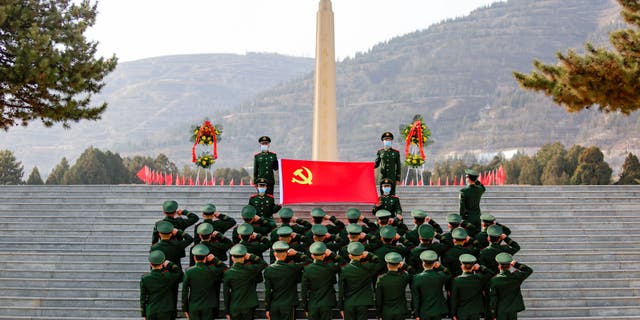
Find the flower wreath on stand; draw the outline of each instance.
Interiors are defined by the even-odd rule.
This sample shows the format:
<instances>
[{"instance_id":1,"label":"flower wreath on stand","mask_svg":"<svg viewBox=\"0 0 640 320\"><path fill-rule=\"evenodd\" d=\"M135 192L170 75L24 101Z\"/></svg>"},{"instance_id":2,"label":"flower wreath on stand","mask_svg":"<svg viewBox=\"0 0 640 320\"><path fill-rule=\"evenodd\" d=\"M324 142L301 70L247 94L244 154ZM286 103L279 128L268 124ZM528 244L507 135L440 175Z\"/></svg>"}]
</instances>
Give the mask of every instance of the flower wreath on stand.
<instances>
[{"instance_id":1,"label":"flower wreath on stand","mask_svg":"<svg viewBox=\"0 0 640 320\"><path fill-rule=\"evenodd\" d=\"M201 125L192 127L191 141L194 142L192 149L192 162L198 167L205 169L209 169L214 164L218 157L217 152L217 143L221 141L222 127L220 124L212 125L209 120L205 120ZM196 155L196 149L198 145L203 145L205 146L212 145L212 152L207 151L201 152L197 158Z\"/></svg>"},{"instance_id":2,"label":"flower wreath on stand","mask_svg":"<svg viewBox=\"0 0 640 320\"><path fill-rule=\"evenodd\" d=\"M405 166L416 170L416 179L418 179L418 171L422 172L426 157L423 148L432 143L431 136L431 131L425 123L423 117L420 115L415 115L411 124L400 126L400 131L405 141ZM404 181L408 178L409 173L407 170L407 176Z\"/></svg>"}]
</instances>

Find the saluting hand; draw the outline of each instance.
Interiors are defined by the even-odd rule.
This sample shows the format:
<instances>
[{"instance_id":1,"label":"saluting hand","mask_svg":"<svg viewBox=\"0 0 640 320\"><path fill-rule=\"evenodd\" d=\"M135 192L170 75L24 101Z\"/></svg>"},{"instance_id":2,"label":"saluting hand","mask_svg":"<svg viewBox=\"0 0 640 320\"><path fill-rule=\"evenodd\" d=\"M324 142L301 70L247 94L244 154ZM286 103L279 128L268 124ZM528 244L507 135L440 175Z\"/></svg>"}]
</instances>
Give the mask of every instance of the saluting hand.
<instances>
[{"instance_id":1,"label":"saluting hand","mask_svg":"<svg viewBox=\"0 0 640 320\"><path fill-rule=\"evenodd\" d=\"M189 319L190 319L189 313L188 312L184 312L186 318Z\"/></svg>"}]
</instances>

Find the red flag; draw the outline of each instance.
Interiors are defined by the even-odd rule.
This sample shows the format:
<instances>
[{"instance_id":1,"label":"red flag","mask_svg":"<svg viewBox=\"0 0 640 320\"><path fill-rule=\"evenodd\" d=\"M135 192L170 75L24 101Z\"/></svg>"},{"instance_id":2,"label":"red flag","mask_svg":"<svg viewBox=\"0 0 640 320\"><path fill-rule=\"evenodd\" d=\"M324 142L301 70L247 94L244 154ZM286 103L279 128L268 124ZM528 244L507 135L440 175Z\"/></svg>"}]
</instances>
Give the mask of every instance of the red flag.
<instances>
[{"instance_id":1,"label":"red flag","mask_svg":"<svg viewBox=\"0 0 640 320\"><path fill-rule=\"evenodd\" d=\"M323 203L343 202L356 203L367 203L372 204L376 202L378 198L374 173L373 162L334 162L280 159L280 166L281 183L280 198L281 204L302 203L312 203L316 202Z\"/></svg>"},{"instance_id":2,"label":"red flag","mask_svg":"<svg viewBox=\"0 0 640 320\"><path fill-rule=\"evenodd\" d=\"M190 186L193 186L194 184L192 177L191 178L190 176L188 181Z\"/></svg>"},{"instance_id":3,"label":"red flag","mask_svg":"<svg viewBox=\"0 0 640 320\"><path fill-rule=\"evenodd\" d=\"M211 186L215 186L216 184L216 179L217 179L216 177L212 177L211 181L210 179L210 183L209 185Z\"/></svg>"},{"instance_id":4,"label":"red flag","mask_svg":"<svg viewBox=\"0 0 640 320\"><path fill-rule=\"evenodd\" d=\"M224 186L224 179L222 176L220 180L220 185L223 186Z\"/></svg>"},{"instance_id":5,"label":"red flag","mask_svg":"<svg viewBox=\"0 0 640 320\"><path fill-rule=\"evenodd\" d=\"M164 182L164 180L163 173L158 172L157 176L158 182L158 184L162 185Z\"/></svg>"},{"instance_id":6,"label":"red flag","mask_svg":"<svg viewBox=\"0 0 640 320\"><path fill-rule=\"evenodd\" d=\"M433 186L433 179L432 181L431 176L429 180L429 185L432 186Z\"/></svg>"},{"instance_id":7,"label":"red flag","mask_svg":"<svg viewBox=\"0 0 640 320\"><path fill-rule=\"evenodd\" d=\"M409 183L409 186L413 186L414 184L414 183L412 179Z\"/></svg>"},{"instance_id":8,"label":"red flag","mask_svg":"<svg viewBox=\"0 0 640 320\"><path fill-rule=\"evenodd\" d=\"M172 174L166 174L165 177L165 184L168 185L172 185L173 181L173 177Z\"/></svg>"},{"instance_id":9,"label":"red flag","mask_svg":"<svg viewBox=\"0 0 640 320\"><path fill-rule=\"evenodd\" d=\"M423 186L424 184L423 183L423 179L421 178L417 181L417 185L419 186Z\"/></svg>"},{"instance_id":10,"label":"red flag","mask_svg":"<svg viewBox=\"0 0 640 320\"><path fill-rule=\"evenodd\" d=\"M447 175L445 182L445 186L449 186L449 180Z\"/></svg>"},{"instance_id":11,"label":"red flag","mask_svg":"<svg viewBox=\"0 0 640 320\"><path fill-rule=\"evenodd\" d=\"M454 179L452 185L454 186L458 185L457 176L454 176Z\"/></svg>"},{"instance_id":12,"label":"red flag","mask_svg":"<svg viewBox=\"0 0 640 320\"><path fill-rule=\"evenodd\" d=\"M176 181L175 185L181 185L181 180L179 175L177 173L176 177Z\"/></svg>"},{"instance_id":13,"label":"red flag","mask_svg":"<svg viewBox=\"0 0 640 320\"><path fill-rule=\"evenodd\" d=\"M439 176L437 183L437 186L441 186L441 180Z\"/></svg>"},{"instance_id":14,"label":"red flag","mask_svg":"<svg viewBox=\"0 0 640 320\"><path fill-rule=\"evenodd\" d=\"M231 178L229 184L227 185L232 186L234 185L234 181L233 178Z\"/></svg>"},{"instance_id":15,"label":"red flag","mask_svg":"<svg viewBox=\"0 0 640 320\"><path fill-rule=\"evenodd\" d=\"M458 185L463 186L464 186L466 181L465 182L464 175L462 175L460 179L460 184Z\"/></svg>"},{"instance_id":16,"label":"red flag","mask_svg":"<svg viewBox=\"0 0 640 320\"><path fill-rule=\"evenodd\" d=\"M138 178L147 184L149 183L149 169L146 165L138 171L136 175Z\"/></svg>"},{"instance_id":17,"label":"red flag","mask_svg":"<svg viewBox=\"0 0 640 320\"><path fill-rule=\"evenodd\" d=\"M241 177L239 185L242 186L244 186L244 183L242 178Z\"/></svg>"}]
</instances>

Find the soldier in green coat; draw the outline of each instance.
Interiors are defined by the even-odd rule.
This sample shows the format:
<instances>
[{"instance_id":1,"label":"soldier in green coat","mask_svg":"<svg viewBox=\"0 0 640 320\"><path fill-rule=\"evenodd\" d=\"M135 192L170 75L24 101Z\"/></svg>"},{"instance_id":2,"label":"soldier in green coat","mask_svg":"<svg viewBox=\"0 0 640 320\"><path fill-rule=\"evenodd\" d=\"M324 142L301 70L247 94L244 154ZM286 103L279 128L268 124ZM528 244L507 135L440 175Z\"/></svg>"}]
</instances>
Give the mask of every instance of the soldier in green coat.
<instances>
[{"instance_id":1,"label":"soldier in green coat","mask_svg":"<svg viewBox=\"0 0 640 320\"><path fill-rule=\"evenodd\" d=\"M243 223L237 227L238 241L235 243L242 244L246 248L248 252L262 258L263 253L269 249L271 245L271 243L267 237L254 232L253 226L247 223Z\"/></svg>"},{"instance_id":2,"label":"soldier in green coat","mask_svg":"<svg viewBox=\"0 0 640 320\"><path fill-rule=\"evenodd\" d=\"M367 309L374 304L373 295L372 281L377 274L385 267L374 254L369 262L361 262L362 259L370 255L365 249L363 244L359 242L350 242L347 248L351 262L344 266L340 272L339 277L339 294L338 305L343 319L348 320L356 319L361 320L367 319Z\"/></svg>"},{"instance_id":3,"label":"soldier in green coat","mask_svg":"<svg viewBox=\"0 0 640 320\"><path fill-rule=\"evenodd\" d=\"M438 256L443 256L447 250L448 247L438 242L432 242L435 234L434 228L428 224L423 224L418 228L419 240L419 245L411 250L409 257L407 261L412 268L415 273L420 273L423 269L422 265L424 260L421 258L423 251L432 251L436 252Z\"/></svg>"},{"instance_id":4,"label":"soldier in green coat","mask_svg":"<svg viewBox=\"0 0 640 320\"><path fill-rule=\"evenodd\" d=\"M467 222L463 221L461 216L456 213L447 215L448 227L449 231L444 233L441 235L436 237L441 243L449 247L453 247L453 240L451 232L455 229L459 227L463 228L467 233L468 235L472 235L476 234L477 230L474 225ZM475 245L475 241L467 243L467 245Z\"/></svg>"},{"instance_id":5,"label":"soldier in green coat","mask_svg":"<svg viewBox=\"0 0 640 320\"><path fill-rule=\"evenodd\" d=\"M348 221L348 224L357 224L362 226L362 232L367 234L377 231L378 227L375 222L370 220L363 215L359 209L355 208L350 208L346 210L345 215ZM339 235L341 239L348 239L348 234L346 230L347 229L343 229Z\"/></svg>"},{"instance_id":6,"label":"soldier in green coat","mask_svg":"<svg viewBox=\"0 0 640 320\"><path fill-rule=\"evenodd\" d=\"M296 240L296 242L301 242L301 237L305 234L310 230L312 226L310 222L294 216L294 212L290 208L284 207L278 211L278 216L281 222L277 227L287 226L291 228L294 235L296 235L293 240ZM277 229L271 232L270 237L271 242L274 243L279 240L278 239Z\"/></svg>"},{"instance_id":7,"label":"soldier in green coat","mask_svg":"<svg viewBox=\"0 0 640 320\"><path fill-rule=\"evenodd\" d=\"M391 193L392 180L387 178L383 178L381 182L381 194L378 199L378 202L373 206L372 212L374 215L380 210L387 210L393 214L397 219L402 220L402 210L399 197Z\"/></svg>"},{"instance_id":8,"label":"soldier in green coat","mask_svg":"<svg viewBox=\"0 0 640 320\"><path fill-rule=\"evenodd\" d=\"M501 253L496 256L495 260L499 265L500 272L490 280L490 311L494 319L501 320L516 320L518 312L525 310L524 303L520 288L524 280L530 276L533 272L531 268L523 264L516 262L510 254L506 253ZM513 266L517 271L512 273L510 270Z\"/></svg>"},{"instance_id":9,"label":"soldier in green coat","mask_svg":"<svg viewBox=\"0 0 640 320\"><path fill-rule=\"evenodd\" d=\"M213 231L216 231L223 234L234 226L236 225L236 220L224 214L220 213L216 211L216 206L212 204L206 204L202 210L202 215L203 221L195 225L194 230L195 230L194 237L194 243L197 244L201 241L198 231L198 227L203 223L209 223L213 227Z\"/></svg>"},{"instance_id":10,"label":"soldier in green coat","mask_svg":"<svg viewBox=\"0 0 640 320\"><path fill-rule=\"evenodd\" d=\"M482 222L482 230L475 235L475 239L477 242L477 246L479 250L483 249L489 245L488 235L487 232L487 228L492 225L496 225L501 227L505 235L509 236L511 233L510 229L504 225L496 222L496 218L490 214L482 214L480 218Z\"/></svg>"},{"instance_id":11,"label":"soldier in green coat","mask_svg":"<svg viewBox=\"0 0 640 320\"><path fill-rule=\"evenodd\" d=\"M480 264L485 266L495 273L499 271L498 264L495 260L495 257L500 253L505 252L512 255L516 253L521 249L518 243L510 238L505 234L500 226L496 225L491 225L487 230L489 246L483 249L482 250L479 255L479 260ZM500 244L504 241L504 245Z\"/></svg>"},{"instance_id":12,"label":"soldier in green coat","mask_svg":"<svg viewBox=\"0 0 640 320\"><path fill-rule=\"evenodd\" d=\"M384 209L380 209L375 214L377 218L377 224L378 230L374 231L374 235L377 239L379 236L379 229L383 227L388 225L393 227L397 230L395 231L402 236L408 231L408 227L404 224L402 218L394 218L392 213Z\"/></svg>"},{"instance_id":13,"label":"soldier in green coat","mask_svg":"<svg viewBox=\"0 0 640 320\"><path fill-rule=\"evenodd\" d=\"M305 267L302 274L301 289L301 307L305 312L309 320L328 320L332 319L331 310L337 305L335 288L336 280L336 275L340 270L340 265L336 262L338 258L334 253L327 249L326 245L321 242L314 242L309 249L313 262Z\"/></svg>"},{"instance_id":14,"label":"soldier in green coat","mask_svg":"<svg viewBox=\"0 0 640 320\"><path fill-rule=\"evenodd\" d=\"M176 318L176 304L172 289L178 285L182 276L182 272L176 265L165 259L164 252L156 250L150 252L148 258L151 269L150 273L143 275L140 281L140 298L141 316L148 320L172 320Z\"/></svg>"},{"instance_id":15,"label":"soldier in green coat","mask_svg":"<svg viewBox=\"0 0 640 320\"><path fill-rule=\"evenodd\" d=\"M465 169L468 185L460 190L459 197L459 213L465 221L473 224L476 230L481 230L480 215L481 215L480 204L481 198L486 189L478 179L478 174L475 170Z\"/></svg>"},{"instance_id":16,"label":"soldier in green coat","mask_svg":"<svg viewBox=\"0 0 640 320\"><path fill-rule=\"evenodd\" d=\"M261 272L268 265L260 257L248 253L246 247L241 244L238 244L231 248L230 253L233 264L223 275L223 287L224 303L227 319L234 320L253 320L255 310L258 305L257 284L263 281Z\"/></svg>"},{"instance_id":17,"label":"soldier in green coat","mask_svg":"<svg viewBox=\"0 0 640 320\"><path fill-rule=\"evenodd\" d=\"M241 214L242 219L246 224L250 224L255 232L263 236L269 236L270 232L276 228L276 224L272 219L268 219L258 216L255 207L248 205L243 207ZM239 240L237 231L237 227L232 230L232 239L236 244Z\"/></svg>"},{"instance_id":18,"label":"soldier in green coat","mask_svg":"<svg viewBox=\"0 0 640 320\"><path fill-rule=\"evenodd\" d=\"M195 260L196 264L185 271L183 279L182 290L182 310L187 318L194 320L210 320L218 317L220 298L220 285L222 282L222 275L227 266L215 257L204 244L198 244L192 248L191 252Z\"/></svg>"},{"instance_id":19,"label":"soldier in green coat","mask_svg":"<svg viewBox=\"0 0 640 320\"><path fill-rule=\"evenodd\" d=\"M411 244L400 236L393 227L389 226L383 226L379 231L380 236L379 241L379 246L374 252L378 259L382 261L388 253L393 252L400 254L403 258L408 256L411 250L411 248L404 245L401 243L403 242L410 245ZM399 242L398 240L404 240Z\"/></svg>"},{"instance_id":20,"label":"soldier in green coat","mask_svg":"<svg viewBox=\"0 0 640 320\"><path fill-rule=\"evenodd\" d=\"M395 186L401 181L401 169L400 152L392 147L393 135L391 132L384 132L381 137L383 144L383 148L378 150L375 162L374 168L380 167L380 171L381 179L390 179L391 183L391 189L389 193L392 195L396 195ZM383 193L381 184L380 194Z\"/></svg>"},{"instance_id":21,"label":"soldier in green coat","mask_svg":"<svg viewBox=\"0 0 640 320\"><path fill-rule=\"evenodd\" d=\"M363 232L363 226L358 224L348 224L345 229L347 233L347 238L349 242L338 251L340 258L341 264L345 264L350 260L349 255L347 249L348 247L348 243L354 242L358 242L362 243L365 247L365 251L371 252L375 251L380 245L372 234L367 234Z\"/></svg>"},{"instance_id":22,"label":"soldier in green coat","mask_svg":"<svg viewBox=\"0 0 640 320\"><path fill-rule=\"evenodd\" d=\"M295 309L298 304L297 289L297 283L300 282L302 269L307 261L306 259L295 261L287 262L287 259L297 254L295 250L291 249L287 243L282 241L277 241L272 245L273 253L276 261L264 269L265 297L265 307L267 319L278 320L295 319Z\"/></svg>"},{"instance_id":23,"label":"soldier in green coat","mask_svg":"<svg viewBox=\"0 0 640 320\"><path fill-rule=\"evenodd\" d=\"M412 279L408 272L400 270L403 263L403 258L398 252L389 252L384 257L388 271L382 275L378 277L376 284L375 291L376 310L379 319L386 320L402 320L406 319L408 312L406 296L406 289Z\"/></svg>"},{"instance_id":24,"label":"soldier in green coat","mask_svg":"<svg viewBox=\"0 0 640 320\"><path fill-rule=\"evenodd\" d=\"M460 262L459 257L464 254L468 254L474 256L474 257L478 255L478 251L472 247L464 246L470 239L465 229L458 227L452 231L454 246L445 252L443 263L451 272L455 276L459 276L462 272L460 266Z\"/></svg>"},{"instance_id":25,"label":"soldier in green coat","mask_svg":"<svg viewBox=\"0 0 640 320\"><path fill-rule=\"evenodd\" d=\"M275 200L272 194L266 193L268 181L264 178L257 178L256 183L257 193L252 195L249 200L249 205L253 206L256 210L256 214L261 217L269 220L273 220L273 215L281 209L280 205L276 204Z\"/></svg>"},{"instance_id":26,"label":"soldier in green coat","mask_svg":"<svg viewBox=\"0 0 640 320\"><path fill-rule=\"evenodd\" d=\"M164 219L156 222L152 235L152 245L158 242L160 238L157 229L157 224L161 221L166 221L171 223L173 227L181 231L183 231L190 226L196 223L200 219L197 215L185 209L178 210L178 203L174 200L168 200L163 203L163 209Z\"/></svg>"},{"instance_id":27,"label":"soldier in green coat","mask_svg":"<svg viewBox=\"0 0 640 320\"><path fill-rule=\"evenodd\" d=\"M452 288L450 300L451 306L451 315L454 320L479 320L482 315L485 311L485 301L487 298L485 295L484 288L489 279L493 275L486 267L476 264L477 260L473 255L468 254L464 254L459 257L462 273L452 281Z\"/></svg>"},{"instance_id":28,"label":"soldier in green coat","mask_svg":"<svg viewBox=\"0 0 640 320\"><path fill-rule=\"evenodd\" d=\"M415 246L419 245L420 243L418 231L419 227L425 223L425 222L432 227L437 234L442 234L443 231L439 224L429 217L426 211L420 209L416 209L411 212L414 222L414 229L407 232L404 236L407 240L411 241Z\"/></svg>"},{"instance_id":29,"label":"soldier in green coat","mask_svg":"<svg viewBox=\"0 0 640 320\"><path fill-rule=\"evenodd\" d=\"M321 208L313 208L310 213L312 221L311 222L313 228L313 225L326 225L328 233L334 235L338 235L345 228L345 224L334 216L329 215ZM313 241L313 232L309 231L303 236L307 242L307 246L310 246ZM332 224L323 224L327 221Z\"/></svg>"},{"instance_id":30,"label":"soldier in green coat","mask_svg":"<svg viewBox=\"0 0 640 320\"><path fill-rule=\"evenodd\" d=\"M196 231L201 241L199 244L203 244L208 248L209 252L222 261L226 261L228 259L227 252L233 244L231 240L227 238L221 233L214 231L213 226L207 222L199 224ZM192 253L190 256L190 266L194 266L196 262ZM194 247L198 245L196 244Z\"/></svg>"},{"instance_id":31,"label":"soldier in green coat","mask_svg":"<svg viewBox=\"0 0 640 320\"><path fill-rule=\"evenodd\" d=\"M438 320L447 315L449 311L445 297L443 293L443 287L451 279L451 274L448 269L442 266L438 260L438 255L435 251L427 250L421 253L419 257L424 271L414 276L412 286L412 299L416 320Z\"/></svg>"},{"instance_id":32,"label":"soldier in green coat","mask_svg":"<svg viewBox=\"0 0 640 320\"><path fill-rule=\"evenodd\" d=\"M275 182L274 171L278 171L279 167L278 161L276 153L269 151L269 148L271 140L268 136L263 136L258 139L261 150L261 152L254 154L254 164L253 177L255 184L259 178L264 178L266 181L266 188L265 193L273 196Z\"/></svg>"},{"instance_id":33,"label":"soldier in green coat","mask_svg":"<svg viewBox=\"0 0 640 320\"><path fill-rule=\"evenodd\" d=\"M294 233L292 228L288 226L282 226L275 230L274 231L277 237L272 243L280 241L287 243L290 248L298 252L302 255L307 249L305 245L301 241L300 236ZM272 245L272 249L270 251L270 263L276 262L275 252ZM290 256L285 259L286 264L287 263L291 262L294 257Z\"/></svg>"}]
</instances>

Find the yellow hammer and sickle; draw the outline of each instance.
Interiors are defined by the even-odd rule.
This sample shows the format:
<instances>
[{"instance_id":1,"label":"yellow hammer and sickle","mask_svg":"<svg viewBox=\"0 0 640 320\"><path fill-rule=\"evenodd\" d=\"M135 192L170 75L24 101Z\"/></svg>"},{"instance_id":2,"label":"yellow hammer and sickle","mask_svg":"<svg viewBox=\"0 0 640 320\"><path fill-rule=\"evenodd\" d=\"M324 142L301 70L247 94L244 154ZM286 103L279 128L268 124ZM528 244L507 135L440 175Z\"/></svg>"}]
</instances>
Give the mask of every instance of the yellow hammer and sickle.
<instances>
[{"instance_id":1,"label":"yellow hammer and sickle","mask_svg":"<svg viewBox=\"0 0 640 320\"><path fill-rule=\"evenodd\" d=\"M304 167L297 169L293 172L294 178L291 179L291 182L301 184L306 184L311 185L313 176L311 171L306 167L302 166ZM295 177L296 177L300 178L300 180L296 179ZM303 174L303 170L304 170L306 174Z\"/></svg>"}]
</instances>

